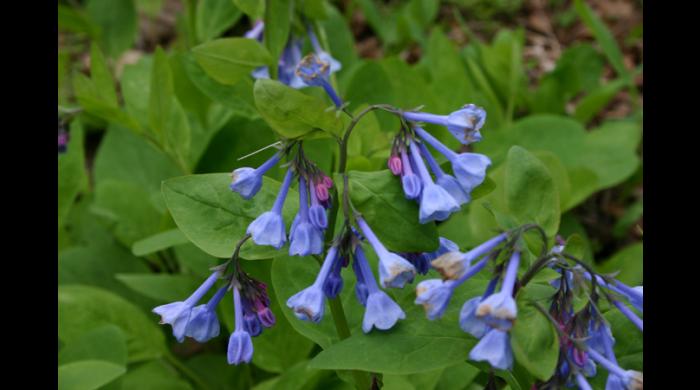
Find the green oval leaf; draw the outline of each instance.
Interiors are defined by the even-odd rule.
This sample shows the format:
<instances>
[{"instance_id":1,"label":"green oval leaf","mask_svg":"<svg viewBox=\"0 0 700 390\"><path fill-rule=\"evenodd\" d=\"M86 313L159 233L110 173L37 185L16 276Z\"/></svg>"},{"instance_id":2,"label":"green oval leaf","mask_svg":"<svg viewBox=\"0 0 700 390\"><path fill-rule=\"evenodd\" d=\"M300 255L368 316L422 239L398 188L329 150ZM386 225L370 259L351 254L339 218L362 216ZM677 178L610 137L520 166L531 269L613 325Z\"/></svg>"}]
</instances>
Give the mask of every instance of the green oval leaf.
<instances>
[{"instance_id":1,"label":"green oval leaf","mask_svg":"<svg viewBox=\"0 0 700 390\"><path fill-rule=\"evenodd\" d=\"M196 60L200 64L207 74L217 81L224 84L233 85L246 76L254 69L258 67L267 65L272 63L272 59L269 52L256 40L244 38L223 38L210 41L195 47L192 50Z\"/></svg>"},{"instance_id":2,"label":"green oval leaf","mask_svg":"<svg viewBox=\"0 0 700 390\"><path fill-rule=\"evenodd\" d=\"M119 377L125 373L126 369L123 365L119 365L109 362L97 360L85 360L63 365L58 368L58 386L59 390L92 390L97 389Z\"/></svg>"},{"instance_id":3,"label":"green oval leaf","mask_svg":"<svg viewBox=\"0 0 700 390\"><path fill-rule=\"evenodd\" d=\"M554 327L545 316L530 305L520 305L517 320L511 331L511 343L516 361L537 378L544 381L548 380L553 374L557 364L559 355L559 341Z\"/></svg>"}]
</instances>

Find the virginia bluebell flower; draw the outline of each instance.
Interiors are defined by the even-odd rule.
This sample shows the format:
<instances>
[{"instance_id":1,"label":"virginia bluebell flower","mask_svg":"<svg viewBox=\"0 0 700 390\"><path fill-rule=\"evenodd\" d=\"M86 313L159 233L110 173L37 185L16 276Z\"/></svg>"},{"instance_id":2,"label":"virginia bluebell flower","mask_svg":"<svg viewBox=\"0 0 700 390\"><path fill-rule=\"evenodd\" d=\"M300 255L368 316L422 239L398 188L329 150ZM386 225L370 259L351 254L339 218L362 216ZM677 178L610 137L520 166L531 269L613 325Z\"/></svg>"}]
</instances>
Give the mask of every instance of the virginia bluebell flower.
<instances>
[{"instance_id":1,"label":"virginia bluebell flower","mask_svg":"<svg viewBox=\"0 0 700 390\"><path fill-rule=\"evenodd\" d=\"M251 361L253 354L253 347L251 337L249 333L244 328L241 297L237 287L234 286L233 291L233 295L235 319L235 325L234 332L230 335L227 351L227 359L229 364L237 365L241 363L248 363Z\"/></svg>"},{"instance_id":2,"label":"virginia bluebell flower","mask_svg":"<svg viewBox=\"0 0 700 390\"><path fill-rule=\"evenodd\" d=\"M491 160L485 155L474 153L462 153L458 154L447 147L425 130L419 127L414 127L415 132L425 141L446 157L450 161L455 177L465 192L469 193L478 186L485 180L487 168L491 165Z\"/></svg>"},{"instance_id":3,"label":"virginia bluebell flower","mask_svg":"<svg viewBox=\"0 0 700 390\"><path fill-rule=\"evenodd\" d=\"M623 385L619 389L632 390L643 389L643 374L633 370L625 370L593 349L589 349L588 352L590 358L607 370L610 374L618 377L619 381L608 382L606 389L610 386L614 386L619 384Z\"/></svg>"},{"instance_id":4,"label":"virginia bluebell flower","mask_svg":"<svg viewBox=\"0 0 700 390\"><path fill-rule=\"evenodd\" d=\"M483 109L472 104L467 104L460 109L448 115L438 115L420 112L404 112L403 115L407 120L419 122L423 122L441 125L447 127L448 131L462 144L467 144L480 141L482 137L479 131L485 122L486 117L486 113Z\"/></svg>"},{"instance_id":5,"label":"virginia bluebell flower","mask_svg":"<svg viewBox=\"0 0 700 390\"><path fill-rule=\"evenodd\" d=\"M285 224L282 215L282 208L288 192L294 173L290 168L287 172L275 202L271 211L266 212L257 217L247 228L247 234L251 234L253 241L258 245L270 245L279 250L285 244L286 240Z\"/></svg>"},{"instance_id":6,"label":"virginia bluebell flower","mask_svg":"<svg viewBox=\"0 0 700 390\"><path fill-rule=\"evenodd\" d=\"M232 181L230 188L231 190L240 194L244 199L249 200L258 193L262 185L263 179L263 175L271 168L281 160L281 153L277 153L260 166L257 168L244 167L236 169L231 173Z\"/></svg>"},{"instance_id":7,"label":"virginia bluebell flower","mask_svg":"<svg viewBox=\"0 0 700 390\"><path fill-rule=\"evenodd\" d=\"M407 282L412 282L416 273L415 267L405 259L394 253L389 252L379 240L363 218L357 216L356 220L363 233L367 240L372 246L379 259L379 267L380 280L382 287L386 288L390 287L399 288L403 288Z\"/></svg>"},{"instance_id":8,"label":"virginia bluebell flower","mask_svg":"<svg viewBox=\"0 0 700 390\"><path fill-rule=\"evenodd\" d=\"M313 284L289 298L286 303L288 307L292 309L296 317L302 320L312 321L316 323L320 322L324 314L325 306L325 294L323 290L323 286L330 272L338 252L338 248L333 245L329 250L321 268Z\"/></svg>"},{"instance_id":9,"label":"virginia bluebell flower","mask_svg":"<svg viewBox=\"0 0 700 390\"><path fill-rule=\"evenodd\" d=\"M325 62L329 64L330 68L329 70L330 74L334 73L340 70L342 67L341 63L335 59L327 52L323 50L315 34L310 26L308 28L308 36L313 48L315 53L319 58L320 60Z\"/></svg>"},{"instance_id":10,"label":"virginia bluebell flower","mask_svg":"<svg viewBox=\"0 0 700 390\"><path fill-rule=\"evenodd\" d=\"M623 296L632 304L634 308L643 313L643 286L630 287L619 281L614 279L610 284L600 276L596 276L597 283L607 289ZM591 280L591 277L589 273L584 271L584 276L587 280Z\"/></svg>"},{"instance_id":11,"label":"virginia bluebell flower","mask_svg":"<svg viewBox=\"0 0 700 390\"><path fill-rule=\"evenodd\" d=\"M493 294L480 303L476 312L477 316L483 318L492 327L501 329L505 331L510 330L517 316L517 305L512 295L517 275L517 272L520 261L520 251L514 251L508 263L502 283L501 290L497 293Z\"/></svg>"},{"instance_id":12,"label":"virginia bluebell flower","mask_svg":"<svg viewBox=\"0 0 700 390\"><path fill-rule=\"evenodd\" d=\"M483 337L490 328L483 319L476 316L476 311L479 304L485 299L492 294L498 281L498 277L491 280L482 296L478 296L468 300L464 304L460 312L459 321L460 327L466 332L477 338Z\"/></svg>"},{"instance_id":13,"label":"virginia bluebell flower","mask_svg":"<svg viewBox=\"0 0 700 390\"><path fill-rule=\"evenodd\" d=\"M367 290L366 307L363 319L362 328L364 333L369 333L373 327L383 331L392 328L398 320L405 318L405 314L398 304L391 299L386 293L379 288L373 275L368 262L359 243L355 248L354 261L359 272L362 276L364 284Z\"/></svg>"},{"instance_id":14,"label":"virginia bluebell flower","mask_svg":"<svg viewBox=\"0 0 700 390\"><path fill-rule=\"evenodd\" d=\"M401 159L402 163L402 173L401 171L402 186L404 193L407 199L415 199L419 197L421 192L422 186L421 180L418 176L414 174L412 167L405 149L402 148L400 152Z\"/></svg>"},{"instance_id":15,"label":"virginia bluebell flower","mask_svg":"<svg viewBox=\"0 0 700 390\"><path fill-rule=\"evenodd\" d=\"M445 173L426 147L424 143L420 143L420 149L422 154L425 158L431 170L436 175L436 183L451 195L452 197L460 206L467 203L471 200L470 194L465 191L454 176Z\"/></svg>"},{"instance_id":16,"label":"virginia bluebell flower","mask_svg":"<svg viewBox=\"0 0 700 390\"><path fill-rule=\"evenodd\" d=\"M192 338L201 343L205 342L219 335L220 331L220 324L216 312L216 308L228 289L228 285L220 288L210 300L207 304L197 306L192 309L191 316L185 330L185 335Z\"/></svg>"},{"instance_id":17,"label":"virginia bluebell flower","mask_svg":"<svg viewBox=\"0 0 700 390\"><path fill-rule=\"evenodd\" d=\"M245 331L249 333L251 337L256 337L262 333L262 325L256 314L248 307L244 303L244 309L243 320L244 324L243 327ZM245 302L245 300L242 301Z\"/></svg>"},{"instance_id":18,"label":"virginia bluebell flower","mask_svg":"<svg viewBox=\"0 0 700 390\"><path fill-rule=\"evenodd\" d=\"M343 264L343 259L339 256L337 256L325 281L323 284L323 289L324 293L327 297L331 299L336 297L342 290L344 282L341 275L341 271Z\"/></svg>"},{"instance_id":19,"label":"virginia bluebell flower","mask_svg":"<svg viewBox=\"0 0 700 390\"><path fill-rule=\"evenodd\" d=\"M444 279L451 279L455 280L460 278L469 268L473 260L485 255L495 248L507 238L507 234L504 233L488 240L480 245L465 253L461 253L458 249L444 253L432 261L432 266L441 274Z\"/></svg>"},{"instance_id":20,"label":"virginia bluebell flower","mask_svg":"<svg viewBox=\"0 0 700 390\"><path fill-rule=\"evenodd\" d=\"M492 367L504 370L512 368L513 362L513 353L510 344L510 337L508 332L495 328L488 331L477 344L469 353L469 358L475 361L487 361Z\"/></svg>"},{"instance_id":21,"label":"virginia bluebell flower","mask_svg":"<svg viewBox=\"0 0 700 390\"><path fill-rule=\"evenodd\" d=\"M193 292L193 294L184 301L179 301L156 307L152 311L161 316L160 324L171 324L174 336L178 342L183 342L189 321L190 321L193 307L213 286L221 273L217 270L211 274L199 288Z\"/></svg>"},{"instance_id":22,"label":"virginia bluebell flower","mask_svg":"<svg viewBox=\"0 0 700 390\"><path fill-rule=\"evenodd\" d=\"M389 159L387 163L388 167L392 173L393 174L397 176L401 175L402 173L402 162L401 158L397 155L392 155Z\"/></svg>"},{"instance_id":23,"label":"virginia bluebell flower","mask_svg":"<svg viewBox=\"0 0 700 390\"><path fill-rule=\"evenodd\" d=\"M410 143L411 152L411 156L418 169L418 173L423 185L421 196L419 212L419 223L424 224L433 221L442 221L448 218L450 214L460 210L459 203L442 187L434 183L421 156L420 150L414 141Z\"/></svg>"},{"instance_id":24,"label":"virginia bluebell flower","mask_svg":"<svg viewBox=\"0 0 700 390\"><path fill-rule=\"evenodd\" d=\"M278 65L278 78L280 82L292 88L298 89L306 86L302 79L295 74L296 65L301 59L301 52L302 44L301 40L295 39L291 39L285 47L280 57ZM252 73L253 78L258 79L262 78L266 80L270 78L268 66L256 68Z\"/></svg>"},{"instance_id":25,"label":"virginia bluebell flower","mask_svg":"<svg viewBox=\"0 0 700 390\"><path fill-rule=\"evenodd\" d=\"M331 85L328 79L331 69L331 64L328 62L323 60L316 55L312 53L301 59L296 67L295 73L306 85L313 86L322 86L326 92L337 107L341 107L343 103Z\"/></svg>"},{"instance_id":26,"label":"virginia bluebell flower","mask_svg":"<svg viewBox=\"0 0 700 390\"><path fill-rule=\"evenodd\" d=\"M309 209L309 217L313 225L322 230L326 228L328 224L326 212L325 208L320 203L315 190L313 183L309 183L309 193L311 201L311 205Z\"/></svg>"},{"instance_id":27,"label":"virginia bluebell flower","mask_svg":"<svg viewBox=\"0 0 700 390\"><path fill-rule=\"evenodd\" d=\"M260 41L262 41L263 34L264 30L264 22L261 20L257 20L254 24L253 28L252 29L247 31L244 35L245 38L252 39Z\"/></svg>"},{"instance_id":28,"label":"virginia bluebell flower","mask_svg":"<svg viewBox=\"0 0 700 390\"><path fill-rule=\"evenodd\" d=\"M615 307L635 325L639 330L643 332L643 320L625 305L621 302L613 298L612 302Z\"/></svg>"},{"instance_id":29,"label":"virginia bluebell flower","mask_svg":"<svg viewBox=\"0 0 700 390\"><path fill-rule=\"evenodd\" d=\"M290 241L289 252L290 256L296 255L303 256L307 256L313 254L321 254L323 251L323 234L321 230L312 224L309 218L309 209L307 193L307 186L306 181L302 175L299 176L299 211L295 220L297 222L290 231Z\"/></svg>"},{"instance_id":30,"label":"virginia bluebell flower","mask_svg":"<svg viewBox=\"0 0 700 390\"><path fill-rule=\"evenodd\" d=\"M452 241L444 237L439 237L439 246L437 250L432 252L426 252L422 254L426 260L431 261L446 253L451 252L459 252L459 246Z\"/></svg>"}]
</instances>

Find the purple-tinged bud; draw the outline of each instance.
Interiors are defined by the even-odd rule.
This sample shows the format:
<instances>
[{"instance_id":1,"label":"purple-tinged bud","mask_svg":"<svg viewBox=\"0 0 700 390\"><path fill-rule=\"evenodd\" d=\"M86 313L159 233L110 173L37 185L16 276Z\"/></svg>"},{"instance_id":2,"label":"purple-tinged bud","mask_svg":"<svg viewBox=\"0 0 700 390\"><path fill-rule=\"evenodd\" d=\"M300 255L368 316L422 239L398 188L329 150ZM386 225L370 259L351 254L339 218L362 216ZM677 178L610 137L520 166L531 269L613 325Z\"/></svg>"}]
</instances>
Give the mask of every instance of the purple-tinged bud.
<instances>
[{"instance_id":1,"label":"purple-tinged bud","mask_svg":"<svg viewBox=\"0 0 700 390\"><path fill-rule=\"evenodd\" d=\"M254 312L248 311L243 315L244 329L249 333L251 337L256 337L262 333L262 327L260 322L257 316Z\"/></svg>"},{"instance_id":2,"label":"purple-tinged bud","mask_svg":"<svg viewBox=\"0 0 700 390\"><path fill-rule=\"evenodd\" d=\"M321 183L328 189L332 188L333 187L333 183L332 179L324 174L323 174L321 179Z\"/></svg>"},{"instance_id":3,"label":"purple-tinged bud","mask_svg":"<svg viewBox=\"0 0 700 390\"><path fill-rule=\"evenodd\" d=\"M328 189L323 183L318 183L315 185L315 189L317 197L321 202L328 200L329 196Z\"/></svg>"},{"instance_id":4,"label":"purple-tinged bud","mask_svg":"<svg viewBox=\"0 0 700 390\"><path fill-rule=\"evenodd\" d=\"M317 194L314 187L312 183L309 183L309 193L311 201L311 205L309 209L309 217L313 225L322 230L326 228L328 224L326 212L325 208L321 204L318 199Z\"/></svg>"},{"instance_id":5,"label":"purple-tinged bud","mask_svg":"<svg viewBox=\"0 0 700 390\"><path fill-rule=\"evenodd\" d=\"M400 157L396 155L392 155L389 159L387 164L389 169L394 175L398 176L402 174L402 162Z\"/></svg>"},{"instance_id":6,"label":"purple-tinged bud","mask_svg":"<svg viewBox=\"0 0 700 390\"><path fill-rule=\"evenodd\" d=\"M420 178L416 175L414 173L406 151L402 149L400 152L402 164L402 184L403 190L407 199L415 199L419 197L421 192L422 184Z\"/></svg>"},{"instance_id":7,"label":"purple-tinged bud","mask_svg":"<svg viewBox=\"0 0 700 390\"><path fill-rule=\"evenodd\" d=\"M58 153L65 153L67 149L67 145L69 141L70 137L68 132L63 131L59 131L58 136Z\"/></svg>"}]
</instances>

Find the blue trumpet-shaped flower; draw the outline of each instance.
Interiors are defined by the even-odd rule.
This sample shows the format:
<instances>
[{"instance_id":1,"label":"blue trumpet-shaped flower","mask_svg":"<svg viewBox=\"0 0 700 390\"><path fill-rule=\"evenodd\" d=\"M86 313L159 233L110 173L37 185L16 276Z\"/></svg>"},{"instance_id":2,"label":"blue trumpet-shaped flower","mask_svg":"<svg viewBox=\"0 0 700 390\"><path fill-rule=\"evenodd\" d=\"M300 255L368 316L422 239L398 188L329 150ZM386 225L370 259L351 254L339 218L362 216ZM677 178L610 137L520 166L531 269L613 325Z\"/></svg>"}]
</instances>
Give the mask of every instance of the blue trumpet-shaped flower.
<instances>
[{"instance_id":1,"label":"blue trumpet-shaped flower","mask_svg":"<svg viewBox=\"0 0 700 390\"><path fill-rule=\"evenodd\" d=\"M429 279L421 282L416 286L416 295L415 304L419 304L423 305L428 319L434 320L442 316L449 303L455 288L456 282L452 280L444 281L440 279Z\"/></svg>"},{"instance_id":2,"label":"blue trumpet-shaped flower","mask_svg":"<svg viewBox=\"0 0 700 390\"><path fill-rule=\"evenodd\" d=\"M477 344L469 353L469 358L475 361L487 361L492 367L504 370L512 368L513 362L513 353L510 344L510 337L508 332L495 328L488 331Z\"/></svg>"},{"instance_id":3,"label":"blue trumpet-shaped flower","mask_svg":"<svg viewBox=\"0 0 700 390\"><path fill-rule=\"evenodd\" d=\"M517 306L515 301L512 296L520 260L520 251L515 251L511 257L506 268L501 289L498 293L492 295L482 301L477 308L476 315L482 318L492 327L506 331L510 329L517 316Z\"/></svg>"},{"instance_id":4,"label":"blue trumpet-shaped flower","mask_svg":"<svg viewBox=\"0 0 700 390\"><path fill-rule=\"evenodd\" d=\"M474 153L463 153L459 154L451 150L425 130L419 127L414 127L415 132L424 140L442 154L450 161L455 177L463 189L468 194L485 180L487 168L491 165L491 160L485 155Z\"/></svg>"},{"instance_id":5,"label":"blue trumpet-shaped flower","mask_svg":"<svg viewBox=\"0 0 700 390\"><path fill-rule=\"evenodd\" d=\"M216 312L216 308L228 289L228 286L222 286L216 293L207 304L197 306L193 308L189 322L186 327L185 335L192 338L201 343L205 342L219 335L220 331L220 325Z\"/></svg>"},{"instance_id":6,"label":"blue trumpet-shaped flower","mask_svg":"<svg viewBox=\"0 0 700 390\"><path fill-rule=\"evenodd\" d=\"M252 360L253 352L253 348L251 336L244 328L241 297L237 287L234 286L233 291L233 295L235 318L235 328L229 339L227 351L227 359L229 364L237 365L241 363L248 363Z\"/></svg>"},{"instance_id":7,"label":"blue trumpet-shaped flower","mask_svg":"<svg viewBox=\"0 0 700 390\"><path fill-rule=\"evenodd\" d=\"M290 231L290 241L289 252L290 256L296 255L303 256L307 256L313 254L321 254L323 250L323 234L321 230L312 224L309 218L309 209L307 193L307 183L303 176L299 177L299 211L295 219L295 223Z\"/></svg>"},{"instance_id":8,"label":"blue trumpet-shaped flower","mask_svg":"<svg viewBox=\"0 0 700 390\"><path fill-rule=\"evenodd\" d=\"M357 216L356 220L364 235L372 246L379 259L379 266L380 280L382 287L386 288L390 287L401 288L408 282L412 282L416 273L415 267L405 259L394 253L389 252L379 240L363 218Z\"/></svg>"},{"instance_id":9,"label":"blue trumpet-shaped flower","mask_svg":"<svg viewBox=\"0 0 700 390\"><path fill-rule=\"evenodd\" d=\"M412 165L405 150L402 148L400 152L401 159L402 163L402 170L401 174L402 186L405 195L407 199L415 199L419 197L422 189L422 184L420 178L413 172Z\"/></svg>"},{"instance_id":10,"label":"blue trumpet-shaped flower","mask_svg":"<svg viewBox=\"0 0 700 390\"><path fill-rule=\"evenodd\" d=\"M455 199L442 187L434 183L421 156L420 150L414 141L410 143L411 155L416 166L423 185L420 202L419 217L419 222L422 224L434 221L442 221L448 218L450 214L459 210L459 205Z\"/></svg>"},{"instance_id":11,"label":"blue trumpet-shaped flower","mask_svg":"<svg viewBox=\"0 0 700 390\"><path fill-rule=\"evenodd\" d=\"M312 321L316 323L320 322L324 314L325 306L325 294L323 290L323 286L330 272L338 252L338 248L334 246L329 250L322 266L313 284L310 286L294 295L287 300L287 306L293 310L296 317L302 320Z\"/></svg>"},{"instance_id":12,"label":"blue trumpet-shaped flower","mask_svg":"<svg viewBox=\"0 0 700 390\"><path fill-rule=\"evenodd\" d=\"M451 195L452 197L460 206L467 203L471 200L470 194L464 190L455 177L445 173L426 147L424 143L420 143L421 154L426 160L430 169L436 175L436 183Z\"/></svg>"},{"instance_id":13,"label":"blue trumpet-shaped flower","mask_svg":"<svg viewBox=\"0 0 700 390\"><path fill-rule=\"evenodd\" d=\"M360 266L360 262L356 260L357 252L355 253L355 259L352 263L352 268L354 273L356 277L355 290L355 294L358 301L364 306L366 306L367 299L369 292L367 285L367 283L364 278L363 271Z\"/></svg>"},{"instance_id":14,"label":"blue trumpet-shaped flower","mask_svg":"<svg viewBox=\"0 0 700 390\"><path fill-rule=\"evenodd\" d=\"M188 325L192 316L192 312L195 304L200 300L215 283L219 276L219 271L214 271L193 294L184 301L180 302L175 302L153 308L153 312L161 316L160 324L171 324L174 336L178 342L183 342L186 334Z\"/></svg>"},{"instance_id":15,"label":"blue trumpet-shaped flower","mask_svg":"<svg viewBox=\"0 0 700 390\"><path fill-rule=\"evenodd\" d=\"M606 384L606 390L641 390L643 387L643 374L633 370L625 370L619 366L616 362L606 358L595 350L589 348L588 353L589 357L608 371L610 375ZM617 376L617 379L611 380L610 376Z\"/></svg>"},{"instance_id":16,"label":"blue trumpet-shaped flower","mask_svg":"<svg viewBox=\"0 0 700 390\"><path fill-rule=\"evenodd\" d=\"M314 51L321 61L323 61L329 64L329 73L331 74L339 71L342 67L341 63L335 59L327 52L323 50L316 36L311 27L308 27L308 35Z\"/></svg>"},{"instance_id":17,"label":"blue trumpet-shaped flower","mask_svg":"<svg viewBox=\"0 0 700 390\"><path fill-rule=\"evenodd\" d=\"M477 338L483 337L490 328L482 318L477 317L476 312L478 305L486 298L492 294L495 289L498 279L499 278L493 278L482 296L472 298L465 302L460 312L459 321L460 327L466 332Z\"/></svg>"},{"instance_id":18,"label":"blue trumpet-shaped flower","mask_svg":"<svg viewBox=\"0 0 700 390\"><path fill-rule=\"evenodd\" d=\"M486 113L483 109L472 104L467 104L460 109L448 115L440 115L418 112L406 112L403 114L406 119L412 121L430 123L445 126L460 143L467 144L480 141L482 137L479 131L485 122L486 117Z\"/></svg>"},{"instance_id":19,"label":"blue trumpet-shaped flower","mask_svg":"<svg viewBox=\"0 0 700 390\"><path fill-rule=\"evenodd\" d=\"M503 233L487 241L465 253L461 253L455 244L455 250L444 253L432 261L432 266L442 275L444 279L450 279L455 280L461 278L468 269L473 261L489 253L506 239L507 235Z\"/></svg>"},{"instance_id":20,"label":"blue trumpet-shaped flower","mask_svg":"<svg viewBox=\"0 0 700 390\"><path fill-rule=\"evenodd\" d=\"M344 283L341 274L341 270L343 266L343 259L339 256L337 256L332 265L331 270L328 275L323 285L323 290L325 295L329 298L335 298L342 290Z\"/></svg>"},{"instance_id":21,"label":"blue trumpet-shaped flower","mask_svg":"<svg viewBox=\"0 0 700 390\"><path fill-rule=\"evenodd\" d=\"M286 175L274 204L272 210L264 213L257 217L247 228L247 234L251 234L253 241L258 245L269 245L277 249L281 248L285 244L286 240L285 224L282 215L282 208L292 181L293 173L290 168Z\"/></svg>"},{"instance_id":22,"label":"blue trumpet-shaped flower","mask_svg":"<svg viewBox=\"0 0 700 390\"><path fill-rule=\"evenodd\" d=\"M354 262L362 277L367 290L366 307L363 319L362 328L364 333L369 333L374 328L381 330L386 330L392 328L398 320L405 318L405 314L398 304L391 299L386 293L379 288L373 275L368 262L360 245L355 248L355 258Z\"/></svg>"},{"instance_id":23,"label":"blue trumpet-shaped flower","mask_svg":"<svg viewBox=\"0 0 700 390\"><path fill-rule=\"evenodd\" d=\"M301 59L296 68L295 73L306 85L323 87L326 92L337 107L342 107L342 101L333 88L328 80L331 69L331 64L328 62L322 59L317 55L312 53Z\"/></svg>"},{"instance_id":24,"label":"blue trumpet-shaped flower","mask_svg":"<svg viewBox=\"0 0 700 390\"><path fill-rule=\"evenodd\" d=\"M231 190L240 194L244 199L249 200L258 193L262 185L263 179L263 175L271 168L278 163L282 155L278 153L273 156L259 167L254 169L249 167L238 168L231 173L232 181L230 188Z\"/></svg>"},{"instance_id":25,"label":"blue trumpet-shaped flower","mask_svg":"<svg viewBox=\"0 0 700 390\"><path fill-rule=\"evenodd\" d=\"M439 237L439 246L437 250L432 252L426 252L421 255L427 259L425 260L431 261L446 253L451 252L459 252L459 246L452 241L448 239L443 237Z\"/></svg>"},{"instance_id":26,"label":"blue trumpet-shaped flower","mask_svg":"<svg viewBox=\"0 0 700 390\"><path fill-rule=\"evenodd\" d=\"M579 390L592 390L592 388L586 379L583 373L579 372L577 372L575 376L576 378L576 382L579 388Z\"/></svg>"}]
</instances>

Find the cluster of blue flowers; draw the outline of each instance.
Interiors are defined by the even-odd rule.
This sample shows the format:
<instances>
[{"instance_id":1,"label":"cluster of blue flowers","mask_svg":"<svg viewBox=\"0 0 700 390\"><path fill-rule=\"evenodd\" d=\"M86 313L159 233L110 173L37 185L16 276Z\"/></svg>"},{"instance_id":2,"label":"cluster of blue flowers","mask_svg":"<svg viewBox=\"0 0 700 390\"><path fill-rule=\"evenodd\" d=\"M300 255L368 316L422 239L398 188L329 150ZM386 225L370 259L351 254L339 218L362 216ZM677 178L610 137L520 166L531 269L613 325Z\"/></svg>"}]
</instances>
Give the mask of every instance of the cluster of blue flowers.
<instances>
[{"instance_id":1,"label":"cluster of blue flowers","mask_svg":"<svg viewBox=\"0 0 700 390\"><path fill-rule=\"evenodd\" d=\"M160 324L170 324L175 338L180 343L184 341L185 337L190 337L201 343L205 342L219 335L220 329L216 308L229 289L233 290L233 297L235 317L235 328L229 339L227 357L229 364L249 363L253 355L253 348L251 338L260 335L263 329L271 327L275 324L276 319L269 307L270 303L265 284L251 278L237 268L232 275L224 277L225 266L215 267L214 271L194 293L184 301L174 302L156 307L152 311L161 316ZM219 278L227 279L227 283L218 289L211 299L205 304L195 306L214 285Z\"/></svg>"},{"instance_id":2,"label":"cluster of blue flowers","mask_svg":"<svg viewBox=\"0 0 700 390\"><path fill-rule=\"evenodd\" d=\"M342 65L327 52L323 50L312 28L308 26L307 35L314 51L302 59L302 51L303 39L291 36L280 57L278 65L278 79L284 84L296 89L308 86L322 86L338 108L342 105L342 101L330 84L328 77L341 69ZM258 20L252 29L245 34L246 38L262 41L264 32L264 22ZM269 67L261 67L253 70L252 75L255 79L264 78L270 78Z\"/></svg>"},{"instance_id":3,"label":"cluster of blue flowers","mask_svg":"<svg viewBox=\"0 0 700 390\"><path fill-rule=\"evenodd\" d=\"M416 112L402 112L403 117L413 123L414 136L406 132L401 133L395 139L388 165L393 174L401 177L402 185L406 198L419 201L419 222L423 224L433 221L443 221L471 200L471 192L485 180L487 168L491 165L491 161L487 156L476 153L455 153L416 123L423 122L444 125L463 144L479 141L481 137L479 131L485 121L486 114L484 110L472 104L468 104L461 109L445 116ZM445 157L451 164L454 175L446 173L440 166L427 148L426 143L430 145ZM430 170L436 178L431 177Z\"/></svg>"}]
</instances>

